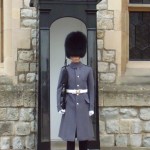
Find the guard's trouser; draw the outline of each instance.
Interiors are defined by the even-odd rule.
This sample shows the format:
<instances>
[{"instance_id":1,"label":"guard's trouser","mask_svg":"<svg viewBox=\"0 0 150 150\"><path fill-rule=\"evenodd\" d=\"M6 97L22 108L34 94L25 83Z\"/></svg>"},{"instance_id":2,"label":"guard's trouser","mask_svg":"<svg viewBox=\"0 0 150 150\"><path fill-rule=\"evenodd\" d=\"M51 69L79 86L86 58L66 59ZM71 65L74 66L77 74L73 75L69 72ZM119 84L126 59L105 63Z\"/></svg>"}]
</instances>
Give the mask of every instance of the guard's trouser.
<instances>
[{"instance_id":1,"label":"guard's trouser","mask_svg":"<svg viewBox=\"0 0 150 150\"><path fill-rule=\"evenodd\" d=\"M88 141L79 141L79 150L87 150L87 147ZM67 141L67 150L75 150L75 141Z\"/></svg>"}]
</instances>

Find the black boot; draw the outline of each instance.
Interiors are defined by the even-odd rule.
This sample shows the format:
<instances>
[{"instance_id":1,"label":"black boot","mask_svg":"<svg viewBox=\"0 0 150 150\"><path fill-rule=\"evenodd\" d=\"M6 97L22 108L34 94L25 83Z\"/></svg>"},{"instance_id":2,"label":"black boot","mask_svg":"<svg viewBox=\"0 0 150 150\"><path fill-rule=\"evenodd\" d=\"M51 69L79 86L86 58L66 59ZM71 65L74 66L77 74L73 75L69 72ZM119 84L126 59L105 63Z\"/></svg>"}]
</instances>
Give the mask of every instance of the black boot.
<instances>
[{"instance_id":1,"label":"black boot","mask_svg":"<svg viewBox=\"0 0 150 150\"><path fill-rule=\"evenodd\" d=\"M79 150L87 150L87 147L88 141L79 141Z\"/></svg>"},{"instance_id":2,"label":"black boot","mask_svg":"<svg viewBox=\"0 0 150 150\"><path fill-rule=\"evenodd\" d=\"M67 141L67 150L75 150L75 141Z\"/></svg>"}]
</instances>

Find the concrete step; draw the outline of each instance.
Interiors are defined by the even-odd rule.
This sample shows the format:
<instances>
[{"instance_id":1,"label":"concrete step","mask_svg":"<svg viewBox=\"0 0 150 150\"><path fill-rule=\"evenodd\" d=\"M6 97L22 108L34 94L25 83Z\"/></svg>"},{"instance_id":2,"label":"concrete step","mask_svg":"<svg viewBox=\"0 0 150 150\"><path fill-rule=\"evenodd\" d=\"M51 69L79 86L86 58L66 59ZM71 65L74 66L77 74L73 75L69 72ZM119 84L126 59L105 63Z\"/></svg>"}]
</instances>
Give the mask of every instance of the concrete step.
<instances>
[{"instance_id":1,"label":"concrete step","mask_svg":"<svg viewBox=\"0 0 150 150\"><path fill-rule=\"evenodd\" d=\"M51 149L54 150L66 150L66 142L62 141L51 141ZM78 142L76 141L75 145L76 143L75 147L76 146L75 150L79 150L78 146ZM91 149L94 150L99 150L97 149ZM88 150L90 150L89 148Z\"/></svg>"},{"instance_id":2,"label":"concrete step","mask_svg":"<svg viewBox=\"0 0 150 150\"><path fill-rule=\"evenodd\" d=\"M54 150L66 150L66 142L62 141L51 141L51 149ZM76 150L78 150L77 148L78 146L76 142L76 144Z\"/></svg>"}]
</instances>

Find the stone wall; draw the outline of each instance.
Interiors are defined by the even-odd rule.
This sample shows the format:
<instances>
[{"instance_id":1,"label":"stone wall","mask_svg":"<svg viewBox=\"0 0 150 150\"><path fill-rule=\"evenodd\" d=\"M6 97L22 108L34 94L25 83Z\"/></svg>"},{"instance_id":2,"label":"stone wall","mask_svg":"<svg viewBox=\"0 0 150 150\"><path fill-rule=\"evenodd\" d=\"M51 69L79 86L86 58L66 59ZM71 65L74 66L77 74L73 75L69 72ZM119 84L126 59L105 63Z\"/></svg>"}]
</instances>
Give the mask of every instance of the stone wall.
<instances>
[{"instance_id":1,"label":"stone wall","mask_svg":"<svg viewBox=\"0 0 150 150\"><path fill-rule=\"evenodd\" d=\"M137 149L141 147L150 147L150 110L149 105L150 107L150 100L149 102L150 96L150 86L148 85L140 85L136 86L132 85L106 85L102 87L101 86L100 97L100 133L101 147L137 147Z\"/></svg>"},{"instance_id":2,"label":"stone wall","mask_svg":"<svg viewBox=\"0 0 150 150\"><path fill-rule=\"evenodd\" d=\"M106 150L113 149L130 149L139 150L143 148L148 150L150 147L150 100L150 86L145 84L141 84L131 83L127 85L119 84L117 82L117 78L122 75L122 66L126 67L126 64L122 64L125 62L126 56L122 56L122 50L125 54L125 46L122 41L128 40L123 37L125 26L125 18L120 18L124 15L128 0L102 0L97 6L98 11L97 15L98 19L97 24L98 32L97 36L98 40L98 63L99 85L99 97L100 127L100 140L101 148Z\"/></svg>"},{"instance_id":3,"label":"stone wall","mask_svg":"<svg viewBox=\"0 0 150 150\"><path fill-rule=\"evenodd\" d=\"M37 16L36 9L34 8L29 8L28 5L27 0L24 1L24 6L21 10L21 27L24 28L31 28L29 38L31 41L31 45L29 49L18 49L17 62L16 68L16 72L18 76L18 81L21 83L31 83L35 82L36 78L37 64L36 58L37 60L36 49L36 44L37 28L36 30L37 24Z\"/></svg>"},{"instance_id":4,"label":"stone wall","mask_svg":"<svg viewBox=\"0 0 150 150\"><path fill-rule=\"evenodd\" d=\"M26 149L26 148L30 149L34 149L35 137L36 130L35 117L35 85L19 85L13 86L11 82L6 79L5 77L5 81L7 80L7 84L6 86L6 82L4 83L0 82L1 83L0 90L0 149ZM4 79L4 77L0 77L0 81Z\"/></svg>"},{"instance_id":5,"label":"stone wall","mask_svg":"<svg viewBox=\"0 0 150 150\"><path fill-rule=\"evenodd\" d=\"M29 8L29 0L12 0L7 3L11 5L6 7L12 10L12 14L11 18L15 17L17 23L21 23L17 27L13 24L10 31L10 36L14 38L10 39L13 41L12 48L10 51L13 57L13 61L15 60L16 67L11 69L15 74L16 81L14 83L14 78L7 71L5 72L8 68L7 69L8 62L7 65L4 65L4 72L0 77L0 149L5 149L9 150L10 149L14 150L27 149L35 149L36 145L35 143L36 141L37 126L36 121L36 90L37 69L36 52L36 29L37 23L36 8ZM11 44L7 41L3 42L11 45ZM5 56L4 61L7 60L7 56Z\"/></svg>"},{"instance_id":6,"label":"stone wall","mask_svg":"<svg viewBox=\"0 0 150 150\"><path fill-rule=\"evenodd\" d=\"M108 10L107 0L102 0L97 6L98 11L97 14L97 38L98 56L98 67L99 77L100 81L110 83L112 83L116 81L117 66L116 63L116 49L110 48L112 49L107 49L104 43L104 40L106 31L113 30L114 30L114 11L110 10Z\"/></svg>"}]
</instances>

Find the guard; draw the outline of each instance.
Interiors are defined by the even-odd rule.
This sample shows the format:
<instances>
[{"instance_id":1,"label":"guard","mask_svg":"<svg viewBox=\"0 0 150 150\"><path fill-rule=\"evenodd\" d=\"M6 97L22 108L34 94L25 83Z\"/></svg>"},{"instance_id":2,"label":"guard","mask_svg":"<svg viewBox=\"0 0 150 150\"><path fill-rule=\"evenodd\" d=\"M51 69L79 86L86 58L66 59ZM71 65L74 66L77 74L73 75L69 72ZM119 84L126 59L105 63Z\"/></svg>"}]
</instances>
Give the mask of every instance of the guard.
<instances>
[{"instance_id":1,"label":"guard","mask_svg":"<svg viewBox=\"0 0 150 150\"><path fill-rule=\"evenodd\" d=\"M82 32L78 31L75 32L71 32L66 38L65 43L65 51L67 58L71 59L71 63L67 66L66 67L62 67L59 78L57 90L57 106L58 112L63 115L62 116L59 133L59 137L60 137L65 141L67 141L67 150L75 150L75 140L76 138L79 142L79 150L87 150L87 147L88 141L94 140L94 134L92 122L91 117L94 113L94 84L93 71L91 67L83 64L80 60L81 57L82 59L85 55L87 47L87 41L86 37ZM62 80L64 77L64 69L66 69L67 73L67 85L65 91L66 93L65 98L66 102L64 108L61 107Z\"/></svg>"}]
</instances>

